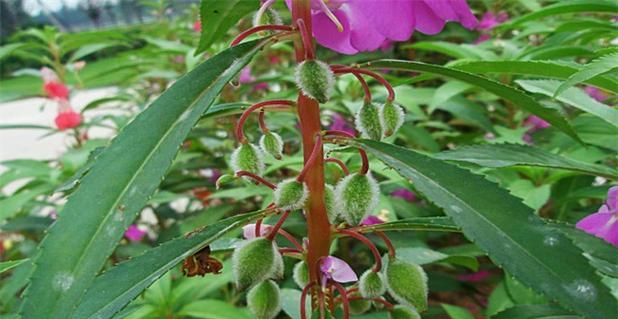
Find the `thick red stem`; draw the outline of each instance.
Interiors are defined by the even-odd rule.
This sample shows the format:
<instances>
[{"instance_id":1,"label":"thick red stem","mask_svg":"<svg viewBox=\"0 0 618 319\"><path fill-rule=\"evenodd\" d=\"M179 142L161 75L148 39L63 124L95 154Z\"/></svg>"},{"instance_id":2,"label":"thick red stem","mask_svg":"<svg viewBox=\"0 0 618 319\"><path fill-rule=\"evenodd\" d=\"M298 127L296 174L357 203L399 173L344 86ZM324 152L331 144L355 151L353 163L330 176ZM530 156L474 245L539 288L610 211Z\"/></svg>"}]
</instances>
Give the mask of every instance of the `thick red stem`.
<instances>
[{"instance_id":1,"label":"thick red stem","mask_svg":"<svg viewBox=\"0 0 618 319\"><path fill-rule=\"evenodd\" d=\"M307 173L311 168L317 160L318 158L322 153L322 137L319 133L316 137L316 141L313 148L312 152L309 158L304 165L296 180L299 182L303 182Z\"/></svg>"}]
</instances>

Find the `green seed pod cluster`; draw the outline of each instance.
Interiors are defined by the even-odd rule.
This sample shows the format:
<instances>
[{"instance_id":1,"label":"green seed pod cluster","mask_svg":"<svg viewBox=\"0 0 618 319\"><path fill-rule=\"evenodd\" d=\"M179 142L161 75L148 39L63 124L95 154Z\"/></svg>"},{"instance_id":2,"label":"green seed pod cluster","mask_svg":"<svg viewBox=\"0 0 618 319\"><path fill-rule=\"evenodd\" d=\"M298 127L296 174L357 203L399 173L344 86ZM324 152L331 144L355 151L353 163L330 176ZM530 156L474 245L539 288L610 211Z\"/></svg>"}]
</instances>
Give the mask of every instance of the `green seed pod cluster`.
<instances>
[{"instance_id":1,"label":"green seed pod cluster","mask_svg":"<svg viewBox=\"0 0 618 319\"><path fill-rule=\"evenodd\" d=\"M381 140L383 135L383 130L380 118L380 107L372 103L365 103L358 111L356 114L355 119L356 130L360 132L362 137L371 139L376 140Z\"/></svg>"},{"instance_id":2,"label":"green seed pod cluster","mask_svg":"<svg viewBox=\"0 0 618 319\"><path fill-rule=\"evenodd\" d=\"M361 294L364 298L374 298L382 296L386 291L386 286L382 277L382 274L378 272L374 272L373 269L369 269L360 277L359 284L359 290Z\"/></svg>"},{"instance_id":3,"label":"green seed pod cluster","mask_svg":"<svg viewBox=\"0 0 618 319\"><path fill-rule=\"evenodd\" d=\"M294 179L288 179L279 183L274 193L274 202L276 206L284 210L295 210L299 209L303 207L307 199L309 194L308 189L306 184L298 181Z\"/></svg>"},{"instance_id":4,"label":"green seed pod cluster","mask_svg":"<svg viewBox=\"0 0 618 319\"><path fill-rule=\"evenodd\" d=\"M247 171L261 176L265 168L265 165L263 155L261 151L256 145L248 143L243 143L232 153L231 160L231 165L234 172L241 171Z\"/></svg>"},{"instance_id":5,"label":"green seed pod cluster","mask_svg":"<svg viewBox=\"0 0 618 319\"><path fill-rule=\"evenodd\" d=\"M337 214L345 219L347 223L354 226L359 225L365 217L371 213L377 206L379 199L379 187L377 183L370 173L366 174L361 174L355 173L347 176L338 183L335 189L335 202Z\"/></svg>"},{"instance_id":6,"label":"green seed pod cluster","mask_svg":"<svg viewBox=\"0 0 618 319\"><path fill-rule=\"evenodd\" d=\"M305 261L300 261L294 266L293 271L293 278L296 284L301 288L303 288L308 284L309 280L309 271L307 265Z\"/></svg>"},{"instance_id":7,"label":"green seed pod cluster","mask_svg":"<svg viewBox=\"0 0 618 319\"><path fill-rule=\"evenodd\" d=\"M405 115L401 106L395 104L390 101L388 101L381 106L379 112L381 125L383 129L383 133L384 137L388 137L394 134L403 124Z\"/></svg>"},{"instance_id":8,"label":"green seed pod cluster","mask_svg":"<svg viewBox=\"0 0 618 319\"><path fill-rule=\"evenodd\" d=\"M385 274L388 290L392 297L402 304L410 306L419 311L425 311L428 306L427 293L428 295L427 281L427 277L422 267L418 265L410 263L395 258L389 260L386 266Z\"/></svg>"},{"instance_id":9,"label":"green seed pod cluster","mask_svg":"<svg viewBox=\"0 0 618 319\"><path fill-rule=\"evenodd\" d=\"M245 289L267 279L277 275L279 268L282 268L282 259L275 244L270 240L264 237L260 237L248 241L235 249L232 259L235 281L239 289Z\"/></svg>"},{"instance_id":10,"label":"green seed pod cluster","mask_svg":"<svg viewBox=\"0 0 618 319\"><path fill-rule=\"evenodd\" d=\"M283 141L279 134L272 132L268 132L261 136L259 143L260 147L263 152L271 155L278 160L282 160L283 145Z\"/></svg>"},{"instance_id":11,"label":"green seed pod cluster","mask_svg":"<svg viewBox=\"0 0 618 319\"><path fill-rule=\"evenodd\" d=\"M414 309L403 305L397 305L393 307L393 309L389 311L389 319L421 319L421 317L418 312Z\"/></svg>"},{"instance_id":12,"label":"green seed pod cluster","mask_svg":"<svg viewBox=\"0 0 618 319\"><path fill-rule=\"evenodd\" d=\"M258 319L274 319L281 310L280 290L277 284L271 280L267 280L262 282L250 289L247 295L247 305L252 314Z\"/></svg>"},{"instance_id":13,"label":"green seed pod cluster","mask_svg":"<svg viewBox=\"0 0 618 319\"><path fill-rule=\"evenodd\" d=\"M371 302L368 300L362 299L358 299L356 300L352 300L349 302L349 306L350 312L352 315L359 315L364 313L370 309L371 307Z\"/></svg>"},{"instance_id":14,"label":"green seed pod cluster","mask_svg":"<svg viewBox=\"0 0 618 319\"><path fill-rule=\"evenodd\" d=\"M295 72L295 79L297 85L304 95L316 100L321 103L327 102L330 98L334 90L334 74L327 64L318 60L306 60L297 66Z\"/></svg>"}]
</instances>

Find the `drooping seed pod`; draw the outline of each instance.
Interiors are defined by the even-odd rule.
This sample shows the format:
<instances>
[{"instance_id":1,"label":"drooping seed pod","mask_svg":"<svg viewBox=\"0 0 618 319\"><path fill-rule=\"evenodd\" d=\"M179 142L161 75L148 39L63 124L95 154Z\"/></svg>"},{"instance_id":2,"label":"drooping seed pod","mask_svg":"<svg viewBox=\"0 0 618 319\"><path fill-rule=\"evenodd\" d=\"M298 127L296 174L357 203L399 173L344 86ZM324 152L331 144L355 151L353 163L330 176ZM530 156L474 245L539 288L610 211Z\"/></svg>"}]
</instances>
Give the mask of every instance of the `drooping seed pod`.
<instances>
[{"instance_id":1,"label":"drooping seed pod","mask_svg":"<svg viewBox=\"0 0 618 319\"><path fill-rule=\"evenodd\" d=\"M316 100L321 103L327 102L330 98L334 89L334 74L327 64L318 60L306 60L297 66L295 72L295 79L297 85L304 95Z\"/></svg>"},{"instance_id":2,"label":"drooping seed pod","mask_svg":"<svg viewBox=\"0 0 618 319\"><path fill-rule=\"evenodd\" d=\"M248 143L243 143L232 153L231 160L231 165L234 172L243 171L247 171L258 175L262 175L265 168L265 165L262 152L256 145Z\"/></svg>"},{"instance_id":3,"label":"drooping seed pod","mask_svg":"<svg viewBox=\"0 0 618 319\"><path fill-rule=\"evenodd\" d=\"M259 143L260 147L263 152L271 155L278 160L282 159L283 144L283 140L277 133L273 132L268 132L261 136Z\"/></svg>"},{"instance_id":4,"label":"drooping seed pod","mask_svg":"<svg viewBox=\"0 0 618 319\"><path fill-rule=\"evenodd\" d=\"M425 311L428 305L427 296L428 292L427 283L427 277L422 267L418 265L407 262L395 258L389 260L386 266L385 274L388 290L392 297L400 303L414 307L418 311Z\"/></svg>"},{"instance_id":5,"label":"drooping seed pod","mask_svg":"<svg viewBox=\"0 0 618 319\"><path fill-rule=\"evenodd\" d=\"M381 140L383 135L383 129L380 118L380 114L379 107L372 103L366 103L357 111L355 118L355 123L357 131L361 132L361 136L364 138L367 138L375 140Z\"/></svg>"},{"instance_id":6,"label":"drooping seed pod","mask_svg":"<svg viewBox=\"0 0 618 319\"><path fill-rule=\"evenodd\" d=\"M334 188L330 185L326 184L324 189L325 205L327 216L329 220L330 224L335 225L341 223L341 218L338 214L337 210L335 206L335 199Z\"/></svg>"},{"instance_id":7,"label":"drooping seed pod","mask_svg":"<svg viewBox=\"0 0 618 319\"><path fill-rule=\"evenodd\" d=\"M252 286L273 276L277 270L278 264L278 257L280 260L280 255L275 244L270 240L264 237L259 237L246 242L235 249L232 259L235 281L239 289L245 289Z\"/></svg>"},{"instance_id":8,"label":"drooping seed pod","mask_svg":"<svg viewBox=\"0 0 618 319\"><path fill-rule=\"evenodd\" d=\"M371 303L369 300L361 299L354 299L356 300L351 300L349 303L350 314L355 315L359 315L364 313L370 309L371 307Z\"/></svg>"},{"instance_id":9,"label":"drooping seed pod","mask_svg":"<svg viewBox=\"0 0 618 319\"><path fill-rule=\"evenodd\" d=\"M227 174L223 174L217 179L215 185L217 190L220 189L221 186L230 182L236 179L236 177L232 175Z\"/></svg>"},{"instance_id":10,"label":"drooping seed pod","mask_svg":"<svg viewBox=\"0 0 618 319\"><path fill-rule=\"evenodd\" d=\"M347 176L338 183L335 189L335 202L337 213L341 216L351 225L355 226L360 224L366 216L374 210L378 203L379 199L379 187L377 183L370 173L362 175L362 174L355 173Z\"/></svg>"},{"instance_id":11,"label":"drooping seed pod","mask_svg":"<svg viewBox=\"0 0 618 319\"><path fill-rule=\"evenodd\" d=\"M252 314L258 319L274 319L281 309L280 290L277 284L271 280L267 280L262 282L250 289L247 295L247 305Z\"/></svg>"},{"instance_id":12,"label":"drooping seed pod","mask_svg":"<svg viewBox=\"0 0 618 319\"><path fill-rule=\"evenodd\" d=\"M296 284L301 288L303 288L308 284L309 280L309 273L307 265L305 261L300 261L294 266L293 271L293 278Z\"/></svg>"},{"instance_id":13,"label":"drooping seed pod","mask_svg":"<svg viewBox=\"0 0 618 319\"><path fill-rule=\"evenodd\" d=\"M389 319L421 319L421 317L419 313L414 309L410 307L402 305L395 305L389 312Z\"/></svg>"},{"instance_id":14,"label":"drooping seed pod","mask_svg":"<svg viewBox=\"0 0 618 319\"><path fill-rule=\"evenodd\" d=\"M360 277L359 284L359 290L361 294L364 298L374 298L378 297L382 295L386 292L386 285L382 277L381 273L373 271L373 269L369 269Z\"/></svg>"},{"instance_id":15,"label":"drooping seed pod","mask_svg":"<svg viewBox=\"0 0 618 319\"><path fill-rule=\"evenodd\" d=\"M309 192L306 184L298 181L294 179L288 179L279 183L276 188L274 192L274 201L275 205L283 210L294 210L299 209L303 207L305 202L308 197Z\"/></svg>"},{"instance_id":16,"label":"drooping seed pod","mask_svg":"<svg viewBox=\"0 0 618 319\"><path fill-rule=\"evenodd\" d=\"M395 104L390 101L388 101L381 106L379 112L380 117L381 125L384 131L384 136L388 137L396 133L397 131L403 124L405 115L401 106Z\"/></svg>"}]
</instances>

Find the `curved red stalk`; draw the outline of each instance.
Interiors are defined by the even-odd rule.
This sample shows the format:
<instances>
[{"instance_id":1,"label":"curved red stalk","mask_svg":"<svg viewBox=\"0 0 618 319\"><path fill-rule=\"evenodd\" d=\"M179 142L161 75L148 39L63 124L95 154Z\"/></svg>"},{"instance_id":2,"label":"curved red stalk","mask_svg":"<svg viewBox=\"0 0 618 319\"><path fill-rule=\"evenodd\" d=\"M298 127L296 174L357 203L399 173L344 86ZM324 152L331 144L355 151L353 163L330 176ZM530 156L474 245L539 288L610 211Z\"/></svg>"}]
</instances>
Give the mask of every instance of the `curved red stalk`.
<instances>
[{"instance_id":1,"label":"curved red stalk","mask_svg":"<svg viewBox=\"0 0 618 319\"><path fill-rule=\"evenodd\" d=\"M256 181L257 182L262 184L274 190L278 187L275 185L261 177L253 173L246 171L241 171L238 171L235 173L237 177L248 177Z\"/></svg>"},{"instance_id":2,"label":"curved red stalk","mask_svg":"<svg viewBox=\"0 0 618 319\"><path fill-rule=\"evenodd\" d=\"M283 25L260 25L246 30L241 33L231 42L230 46L235 46L239 44L243 40L247 37L255 33L263 31L293 31L293 28L291 26Z\"/></svg>"},{"instance_id":3,"label":"curved red stalk","mask_svg":"<svg viewBox=\"0 0 618 319\"><path fill-rule=\"evenodd\" d=\"M358 148L357 148L361 157L362 163L362 165L359 171L359 174L363 175L367 174L367 173L369 169L369 163L367 154L364 149ZM351 138L355 138L355 136L347 132L335 130L326 130L324 133L325 137L333 136Z\"/></svg>"},{"instance_id":4,"label":"curved red stalk","mask_svg":"<svg viewBox=\"0 0 618 319\"><path fill-rule=\"evenodd\" d=\"M301 319L306 319L306 297L309 291L316 283L314 282L309 282L303 289L301 293L300 304L300 313Z\"/></svg>"},{"instance_id":5,"label":"curved red stalk","mask_svg":"<svg viewBox=\"0 0 618 319\"><path fill-rule=\"evenodd\" d=\"M366 103L370 103L372 100L372 96L369 87L367 83L361 75L356 73L353 73L353 74L357 79L360 83L363 89L365 95L364 98L364 102Z\"/></svg>"},{"instance_id":6,"label":"curved red stalk","mask_svg":"<svg viewBox=\"0 0 618 319\"><path fill-rule=\"evenodd\" d=\"M381 231L375 231L374 233L383 240L383 241L387 247L388 248L389 256L392 259L396 257L396 250L393 245L391 241L386 234Z\"/></svg>"},{"instance_id":7,"label":"curved red stalk","mask_svg":"<svg viewBox=\"0 0 618 319\"><path fill-rule=\"evenodd\" d=\"M293 101L285 100L272 100L268 101L264 101L253 105L245 110L242 114L237 123L236 128L236 134L237 138L240 143L248 143L244 135L243 127L249 115L256 110L267 106L280 105L292 106L294 103Z\"/></svg>"},{"instance_id":8,"label":"curved red stalk","mask_svg":"<svg viewBox=\"0 0 618 319\"><path fill-rule=\"evenodd\" d=\"M256 221L255 228L255 236L257 237L261 237L261 227L263 220L264 219L259 219Z\"/></svg>"},{"instance_id":9,"label":"curved red stalk","mask_svg":"<svg viewBox=\"0 0 618 319\"><path fill-rule=\"evenodd\" d=\"M265 112L263 108L262 108L258 116L258 120L259 126L262 132L262 133L266 134L269 133L269 130L265 122Z\"/></svg>"},{"instance_id":10,"label":"curved red stalk","mask_svg":"<svg viewBox=\"0 0 618 319\"><path fill-rule=\"evenodd\" d=\"M283 236L295 246L297 250L298 250L301 252L304 250L302 246L298 240L291 234L281 228L280 228L278 232L279 234Z\"/></svg>"},{"instance_id":11,"label":"curved red stalk","mask_svg":"<svg viewBox=\"0 0 618 319\"><path fill-rule=\"evenodd\" d=\"M299 182L303 182L305 177L305 176L311 167L313 166L317 159L322 153L322 138L321 134L317 134L315 143L313 149L309 158L304 165L303 168L299 174L296 179Z\"/></svg>"},{"instance_id":12,"label":"curved red stalk","mask_svg":"<svg viewBox=\"0 0 618 319\"><path fill-rule=\"evenodd\" d=\"M303 19L297 19L296 21L301 37L304 49L305 49L305 59L310 60L314 60L315 58L315 54L311 38L308 32L307 27L305 24Z\"/></svg>"},{"instance_id":13,"label":"curved red stalk","mask_svg":"<svg viewBox=\"0 0 618 319\"><path fill-rule=\"evenodd\" d=\"M293 253L302 254L303 252L295 248L285 247L281 248L279 248L279 253L282 254L289 253Z\"/></svg>"},{"instance_id":14,"label":"curved red stalk","mask_svg":"<svg viewBox=\"0 0 618 319\"><path fill-rule=\"evenodd\" d=\"M368 238L357 232L350 230L345 229L341 229L337 232L350 236L364 243L371 251L374 257L375 263L373 270L375 272L379 272L382 267L381 255L377 248Z\"/></svg>"},{"instance_id":15,"label":"curved red stalk","mask_svg":"<svg viewBox=\"0 0 618 319\"><path fill-rule=\"evenodd\" d=\"M387 100L391 102L395 100L395 93L390 83L381 76L375 72L364 69L356 68L337 67L332 70L336 74L344 74L348 73L357 74L364 74L372 77L383 85L387 89L389 96L388 94Z\"/></svg>"},{"instance_id":16,"label":"curved red stalk","mask_svg":"<svg viewBox=\"0 0 618 319\"><path fill-rule=\"evenodd\" d=\"M328 157L330 158L325 158L324 161L327 162L335 163L341 168L345 175L349 175L349 170L343 161L340 160L336 158L334 158Z\"/></svg>"},{"instance_id":17,"label":"curved red stalk","mask_svg":"<svg viewBox=\"0 0 618 319\"><path fill-rule=\"evenodd\" d=\"M332 283L340 294L343 306L343 319L349 319L349 302L347 294L345 289L342 285L338 283L333 281Z\"/></svg>"},{"instance_id":18,"label":"curved red stalk","mask_svg":"<svg viewBox=\"0 0 618 319\"><path fill-rule=\"evenodd\" d=\"M268 240L272 241L277 233L278 233L283 224L289 215L290 211L285 211L279 219L278 221L273 227L269 233L266 237Z\"/></svg>"}]
</instances>

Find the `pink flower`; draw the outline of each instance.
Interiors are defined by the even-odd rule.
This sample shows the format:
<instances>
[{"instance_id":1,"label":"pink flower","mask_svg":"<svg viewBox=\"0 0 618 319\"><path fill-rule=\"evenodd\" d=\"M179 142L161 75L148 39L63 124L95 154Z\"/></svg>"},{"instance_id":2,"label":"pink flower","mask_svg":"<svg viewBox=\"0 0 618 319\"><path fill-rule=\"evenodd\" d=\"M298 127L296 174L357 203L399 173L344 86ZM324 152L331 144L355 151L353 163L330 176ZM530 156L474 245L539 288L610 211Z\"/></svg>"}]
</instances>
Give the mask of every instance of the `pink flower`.
<instances>
[{"instance_id":1,"label":"pink flower","mask_svg":"<svg viewBox=\"0 0 618 319\"><path fill-rule=\"evenodd\" d=\"M483 16L478 24L476 28L479 30L490 30L509 19L508 15L505 11L501 11L497 14L487 11Z\"/></svg>"},{"instance_id":2,"label":"pink flower","mask_svg":"<svg viewBox=\"0 0 618 319\"><path fill-rule=\"evenodd\" d=\"M68 98L69 94L69 90L67 86L62 83L58 82L48 82L44 84L44 90L49 98L56 99L62 99L66 100Z\"/></svg>"},{"instance_id":3,"label":"pink flower","mask_svg":"<svg viewBox=\"0 0 618 319\"><path fill-rule=\"evenodd\" d=\"M529 127L528 133L533 133L535 132L549 127L550 125L548 122L534 115L531 115L524 121L523 126L525 126Z\"/></svg>"},{"instance_id":4,"label":"pink flower","mask_svg":"<svg viewBox=\"0 0 618 319\"><path fill-rule=\"evenodd\" d=\"M471 12L465 0L383 0L379 1L365 0L311 0L313 33L318 43L325 47L344 54L355 54L362 51L375 51L387 40L394 41L406 41L411 37L414 29L426 34L435 34L440 32L447 21L457 21L470 30L476 26L477 20ZM291 1L287 0L289 8Z\"/></svg>"},{"instance_id":5,"label":"pink flower","mask_svg":"<svg viewBox=\"0 0 618 319\"><path fill-rule=\"evenodd\" d=\"M146 234L146 231L139 229L137 225L133 224L129 226L124 235L129 241L133 242L137 242L141 241Z\"/></svg>"},{"instance_id":6,"label":"pink flower","mask_svg":"<svg viewBox=\"0 0 618 319\"><path fill-rule=\"evenodd\" d=\"M344 261L338 258L331 256L327 256L321 260L320 266L320 270L322 274L323 285L325 285L328 279L341 283L351 282L359 280L357 276L349 265Z\"/></svg>"},{"instance_id":7,"label":"pink flower","mask_svg":"<svg viewBox=\"0 0 618 319\"><path fill-rule=\"evenodd\" d=\"M604 102L608 97L608 95L602 91L595 87L591 86L585 86L584 90L589 96L593 98L599 102Z\"/></svg>"},{"instance_id":8,"label":"pink flower","mask_svg":"<svg viewBox=\"0 0 618 319\"><path fill-rule=\"evenodd\" d=\"M59 112L54 121L58 129L62 131L63 130L70 129L79 126L81 123L81 115L73 110L68 110L70 111Z\"/></svg>"},{"instance_id":9,"label":"pink flower","mask_svg":"<svg viewBox=\"0 0 618 319\"><path fill-rule=\"evenodd\" d=\"M363 219L363 220L361 223L362 226L369 226L376 225L384 223L384 221L380 218L378 216L372 215L370 215Z\"/></svg>"},{"instance_id":10,"label":"pink flower","mask_svg":"<svg viewBox=\"0 0 618 319\"><path fill-rule=\"evenodd\" d=\"M201 32L202 30L202 26L201 21L197 20L199 21L195 21L193 25L193 30L196 32Z\"/></svg>"},{"instance_id":11,"label":"pink flower","mask_svg":"<svg viewBox=\"0 0 618 319\"><path fill-rule=\"evenodd\" d=\"M399 188L389 194L393 197L397 197L405 200L411 202L415 201L417 199L415 194L411 191L405 188Z\"/></svg>"},{"instance_id":12,"label":"pink flower","mask_svg":"<svg viewBox=\"0 0 618 319\"><path fill-rule=\"evenodd\" d=\"M609 189L606 202L597 212L590 215L579 221L576 225L577 228L595 236L601 238L615 246L618 247L618 186L614 186Z\"/></svg>"},{"instance_id":13,"label":"pink flower","mask_svg":"<svg viewBox=\"0 0 618 319\"><path fill-rule=\"evenodd\" d=\"M329 128L330 130L334 130L341 131L355 135L356 135L356 131L347 123L344 117L337 113L334 113L332 117L332 122Z\"/></svg>"},{"instance_id":14,"label":"pink flower","mask_svg":"<svg viewBox=\"0 0 618 319\"><path fill-rule=\"evenodd\" d=\"M256 228L256 224L249 224L242 227L243 233L243 237L246 239L252 239L257 237L255 232ZM260 237L264 236L269 233L272 229L272 225L262 224L260 226Z\"/></svg>"},{"instance_id":15,"label":"pink flower","mask_svg":"<svg viewBox=\"0 0 618 319\"><path fill-rule=\"evenodd\" d=\"M459 281L468 282L479 282L484 280L491 276L492 273L488 270L481 270L479 271L474 273L468 274L458 275L457 278Z\"/></svg>"},{"instance_id":16,"label":"pink flower","mask_svg":"<svg viewBox=\"0 0 618 319\"><path fill-rule=\"evenodd\" d=\"M487 34L482 34L475 40L474 44L479 44L487 41L491 39L491 35Z\"/></svg>"},{"instance_id":17,"label":"pink flower","mask_svg":"<svg viewBox=\"0 0 618 319\"><path fill-rule=\"evenodd\" d=\"M254 76L252 75L250 67L246 67L242 69L239 76L238 81L241 84L245 84L252 83L256 80Z\"/></svg>"},{"instance_id":18,"label":"pink flower","mask_svg":"<svg viewBox=\"0 0 618 319\"><path fill-rule=\"evenodd\" d=\"M47 67L44 67L40 69L41 78L43 79L44 83L55 82L60 82L59 78L58 78L56 73L51 69Z\"/></svg>"}]
</instances>

